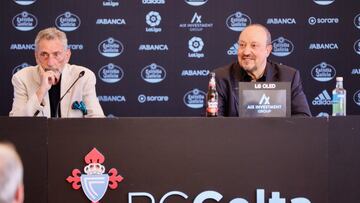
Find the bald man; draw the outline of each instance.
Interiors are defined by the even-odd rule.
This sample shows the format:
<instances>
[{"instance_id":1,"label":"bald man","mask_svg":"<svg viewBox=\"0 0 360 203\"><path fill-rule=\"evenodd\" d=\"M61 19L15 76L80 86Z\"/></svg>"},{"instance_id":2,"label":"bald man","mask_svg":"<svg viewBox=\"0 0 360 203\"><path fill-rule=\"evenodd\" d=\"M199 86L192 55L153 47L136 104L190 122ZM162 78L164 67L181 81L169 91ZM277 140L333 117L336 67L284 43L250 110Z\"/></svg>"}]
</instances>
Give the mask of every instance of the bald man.
<instances>
[{"instance_id":1,"label":"bald man","mask_svg":"<svg viewBox=\"0 0 360 203\"><path fill-rule=\"evenodd\" d=\"M23 173L23 168L22 163L19 156L12 145L4 143L0 143L0 203L22 203L24 199Z\"/></svg>"},{"instance_id":2,"label":"bald man","mask_svg":"<svg viewBox=\"0 0 360 203\"><path fill-rule=\"evenodd\" d=\"M238 59L235 63L215 69L214 71L216 75L217 89L219 95L219 99L218 103L219 107L219 116L234 117L239 116L238 101L238 82L291 82L291 115L311 116L311 114L307 100L303 90L302 84L299 71L293 68L270 61L267 59L272 51L271 39L271 35L267 28L259 24L253 24L246 27L240 34L238 42Z\"/></svg>"}]
</instances>

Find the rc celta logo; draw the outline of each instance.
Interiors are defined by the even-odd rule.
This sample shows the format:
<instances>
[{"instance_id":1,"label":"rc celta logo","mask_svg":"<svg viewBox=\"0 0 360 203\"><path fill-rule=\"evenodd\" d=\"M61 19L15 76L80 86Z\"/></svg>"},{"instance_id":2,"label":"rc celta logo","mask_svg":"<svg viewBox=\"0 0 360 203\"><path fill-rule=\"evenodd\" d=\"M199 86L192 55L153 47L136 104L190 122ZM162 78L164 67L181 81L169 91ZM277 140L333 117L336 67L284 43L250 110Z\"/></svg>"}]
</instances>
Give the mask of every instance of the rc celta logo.
<instances>
[{"instance_id":1,"label":"rc celta logo","mask_svg":"<svg viewBox=\"0 0 360 203\"><path fill-rule=\"evenodd\" d=\"M356 105L357 104L359 107L360 105L360 90L359 90L354 94L353 99Z\"/></svg>"},{"instance_id":2,"label":"rc celta logo","mask_svg":"<svg viewBox=\"0 0 360 203\"><path fill-rule=\"evenodd\" d=\"M336 0L313 0L316 4L321 5L329 5L335 1Z\"/></svg>"},{"instance_id":3,"label":"rc celta logo","mask_svg":"<svg viewBox=\"0 0 360 203\"><path fill-rule=\"evenodd\" d=\"M55 21L55 24L60 30L68 32L73 31L79 28L81 23L81 22L80 18L76 15L70 12L65 12L65 13L58 16Z\"/></svg>"},{"instance_id":4,"label":"rc celta logo","mask_svg":"<svg viewBox=\"0 0 360 203\"><path fill-rule=\"evenodd\" d=\"M13 68L12 74L14 74L24 68L25 68L30 66L32 66L27 63L25 62Z\"/></svg>"},{"instance_id":5,"label":"rc celta logo","mask_svg":"<svg viewBox=\"0 0 360 203\"><path fill-rule=\"evenodd\" d=\"M238 55L237 54L239 45L237 42L235 43L231 46L227 52L227 55L232 56Z\"/></svg>"},{"instance_id":6,"label":"rc celta logo","mask_svg":"<svg viewBox=\"0 0 360 203\"><path fill-rule=\"evenodd\" d=\"M122 68L112 63L107 64L109 65L104 66L101 68L100 69L98 73L99 78L104 82L109 83L114 83L118 82L123 78L124 74L124 72Z\"/></svg>"},{"instance_id":7,"label":"rc celta logo","mask_svg":"<svg viewBox=\"0 0 360 203\"><path fill-rule=\"evenodd\" d=\"M14 0L14 2L20 5L30 5L34 3L35 2L37 1L35 0Z\"/></svg>"},{"instance_id":8,"label":"rc celta logo","mask_svg":"<svg viewBox=\"0 0 360 203\"><path fill-rule=\"evenodd\" d=\"M359 29L360 29L360 15L359 13L356 17L355 15L354 21L354 25Z\"/></svg>"},{"instance_id":9,"label":"rc celta logo","mask_svg":"<svg viewBox=\"0 0 360 203\"><path fill-rule=\"evenodd\" d=\"M251 18L247 15L241 12L237 12L229 16L226 20L226 24L228 28L234 31L239 32L243 31L245 28L247 26L251 24Z\"/></svg>"},{"instance_id":10,"label":"rc celta logo","mask_svg":"<svg viewBox=\"0 0 360 203\"><path fill-rule=\"evenodd\" d=\"M358 40L354 43L354 46L353 46L356 53L360 55L360 39Z\"/></svg>"},{"instance_id":11,"label":"rc celta logo","mask_svg":"<svg viewBox=\"0 0 360 203\"><path fill-rule=\"evenodd\" d=\"M185 0L186 3L193 6L201 6L205 4L205 2L206 4L208 0Z\"/></svg>"},{"instance_id":12,"label":"rc celta logo","mask_svg":"<svg viewBox=\"0 0 360 203\"><path fill-rule=\"evenodd\" d=\"M114 57L118 56L123 52L124 48L123 44L119 41L111 37L101 42L98 46L98 50L100 54L106 57Z\"/></svg>"},{"instance_id":13,"label":"rc celta logo","mask_svg":"<svg viewBox=\"0 0 360 203\"><path fill-rule=\"evenodd\" d=\"M321 82L326 82L331 80L335 77L336 73L336 69L331 65L326 63L327 62L323 62L313 67L311 71L311 74L314 79Z\"/></svg>"},{"instance_id":14,"label":"rc celta logo","mask_svg":"<svg viewBox=\"0 0 360 203\"><path fill-rule=\"evenodd\" d=\"M124 179L121 175L118 175L117 169L113 168L109 170L108 174L104 174L105 168L103 164L106 158L94 147L85 157L85 161L87 165L84 168L85 175L84 173L83 175L79 169L73 169L71 176L68 176L66 180L71 184L73 189L78 190L82 186L83 191L88 199L93 203L98 203L102 199L106 192L108 187L113 190L117 188L119 183ZM81 184L80 186L79 181Z\"/></svg>"},{"instance_id":15,"label":"rc celta logo","mask_svg":"<svg viewBox=\"0 0 360 203\"><path fill-rule=\"evenodd\" d=\"M203 50L204 44L203 40L199 37L192 37L188 42L188 48L194 53L188 53L188 57L191 58L203 58L205 54L200 52Z\"/></svg>"},{"instance_id":16,"label":"rc celta logo","mask_svg":"<svg viewBox=\"0 0 360 203\"><path fill-rule=\"evenodd\" d=\"M154 11L150 11L146 16L146 23L151 27L148 27L144 30L147 32L155 32L153 33L161 32L162 30L162 28L155 27L159 25L161 21L161 17L159 13L159 12Z\"/></svg>"},{"instance_id":17,"label":"rc celta logo","mask_svg":"<svg viewBox=\"0 0 360 203\"><path fill-rule=\"evenodd\" d=\"M149 65L144 67L141 71L141 76L143 80L149 83L158 83L162 81L166 78L166 71L163 67L158 65L154 63L153 63Z\"/></svg>"},{"instance_id":18,"label":"rc celta logo","mask_svg":"<svg viewBox=\"0 0 360 203\"><path fill-rule=\"evenodd\" d=\"M293 52L294 48L294 47L293 43L289 40L284 38L285 37L280 37L272 41L272 47L273 45L272 54L279 57L284 57L289 55Z\"/></svg>"},{"instance_id":19,"label":"rc celta logo","mask_svg":"<svg viewBox=\"0 0 360 203\"><path fill-rule=\"evenodd\" d=\"M183 98L184 103L187 107L195 109L203 108L205 100L206 95L205 92L202 91L197 89L193 89L185 94Z\"/></svg>"},{"instance_id":20,"label":"rc celta logo","mask_svg":"<svg viewBox=\"0 0 360 203\"><path fill-rule=\"evenodd\" d=\"M37 26L38 22L37 18L32 14L25 11L13 17L12 21L12 25L18 30L23 31L28 31L32 30Z\"/></svg>"}]
</instances>

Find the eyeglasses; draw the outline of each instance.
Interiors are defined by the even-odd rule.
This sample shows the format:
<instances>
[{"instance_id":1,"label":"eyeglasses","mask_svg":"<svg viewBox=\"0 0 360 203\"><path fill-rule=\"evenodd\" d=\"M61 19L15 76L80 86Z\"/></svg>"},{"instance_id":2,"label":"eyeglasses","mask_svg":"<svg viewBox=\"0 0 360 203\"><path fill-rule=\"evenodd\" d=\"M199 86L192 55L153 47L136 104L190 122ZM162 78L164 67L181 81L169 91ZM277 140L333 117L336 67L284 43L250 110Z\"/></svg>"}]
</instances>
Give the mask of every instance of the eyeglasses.
<instances>
[{"instance_id":1,"label":"eyeglasses","mask_svg":"<svg viewBox=\"0 0 360 203\"><path fill-rule=\"evenodd\" d=\"M42 60L46 60L50 58L51 57L55 58L57 60L62 60L64 58L65 54L65 52L58 51L56 52L50 53L44 52L40 52L39 56Z\"/></svg>"}]
</instances>

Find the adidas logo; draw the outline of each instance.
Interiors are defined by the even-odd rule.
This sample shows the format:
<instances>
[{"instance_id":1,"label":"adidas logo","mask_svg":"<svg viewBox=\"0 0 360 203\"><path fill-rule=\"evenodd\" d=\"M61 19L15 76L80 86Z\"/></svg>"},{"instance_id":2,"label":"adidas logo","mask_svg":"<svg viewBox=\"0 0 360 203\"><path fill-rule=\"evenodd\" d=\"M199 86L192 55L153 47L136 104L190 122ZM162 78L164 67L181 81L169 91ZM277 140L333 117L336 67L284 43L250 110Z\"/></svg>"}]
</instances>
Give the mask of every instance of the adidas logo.
<instances>
[{"instance_id":1,"label":"adidas logo","mask_svg":"<svg viewBox=\"0 0 360 203\"><path fill-rule=\"evenodd\" d=\"M313 105L332 105L332 99L326 90L323 90L312 102Z\"/></svg>"},{"instance_id":2,"label":"adidas logo","mask_svg":"<svg viewBox=\"0 0 360 203\"><path fill-rule=\"evenodd\" d=\"M238 43L234 43L233 46L231 46L227 52L228 55L232 56L233 55L237 55L238 49Z\"/></svg>"}]
</instances>

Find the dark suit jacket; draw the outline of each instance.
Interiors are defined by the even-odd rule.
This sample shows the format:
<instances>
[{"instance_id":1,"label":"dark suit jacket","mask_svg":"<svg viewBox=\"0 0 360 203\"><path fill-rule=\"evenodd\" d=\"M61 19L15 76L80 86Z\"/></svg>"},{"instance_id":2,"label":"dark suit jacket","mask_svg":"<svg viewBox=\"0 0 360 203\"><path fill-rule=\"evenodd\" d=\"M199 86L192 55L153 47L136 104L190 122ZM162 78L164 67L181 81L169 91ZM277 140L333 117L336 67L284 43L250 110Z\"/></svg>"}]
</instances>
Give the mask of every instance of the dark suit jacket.
<instances>
[{"instance_id":1,"label":"dark suit jacket","mask_svg":"<svg viewBox=\"0 0 360 203\"><path fill-rule=\"evenodd\" d=\"M235 117L239 116L238 103L238 82L244 81L244 77L246 76L246 72L241 68L238 62L222 67L215 69L214 71L216 75L216 85L219 96L219 102L218 100L219 110L219 116L224 116ZM291 116L296 115L311 116L311 114L307 100L303 90L299 71L293 68L283 65L268 61L265 70L266 82L291 82Z\"/></svg>"}]
</instances>

